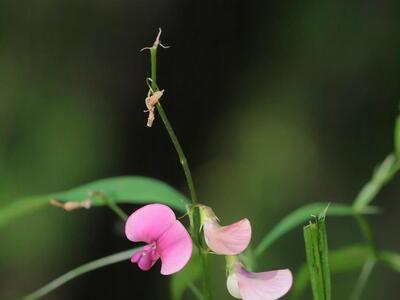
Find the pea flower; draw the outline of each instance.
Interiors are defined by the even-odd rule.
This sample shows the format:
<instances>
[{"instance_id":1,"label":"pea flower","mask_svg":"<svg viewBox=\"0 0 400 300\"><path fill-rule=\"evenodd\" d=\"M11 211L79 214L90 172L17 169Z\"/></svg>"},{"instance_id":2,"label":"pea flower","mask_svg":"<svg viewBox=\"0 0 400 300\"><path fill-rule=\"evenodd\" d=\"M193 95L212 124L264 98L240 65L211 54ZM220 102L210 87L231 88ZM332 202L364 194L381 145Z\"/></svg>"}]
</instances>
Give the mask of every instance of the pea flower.
<instances>
[{"instance_id":1,"label":"pea flower","mask_svg":"<svg viewBox=\"0 0 400 300\"><path fill-rule=\"evenodd\" d=\"M161 259L161 274L168 275L179 271L186 265L190 258L192 253L192 242L190 236L181 222L177 220L175 214L168 206L161 204L149 204L137 210L130 215L125 226L125 233L127 238L134 242L143 242L148 243L143 248L135 252L131 259L131 263L137 263L140 269L147 271L154 265L159 258Z\"/></svg>"},{"instance_id":2,"label":"pea flower","mask_svg":"<svg viewBox=\"0 0 400 300\"><path fill-rule=\"evenodd\" d=\"M237 299L250 300L272 300L279 299L287 293L291 287L292 283L292 272L288 269L284 269L265 272L255 273L247 271L239 261L235 258L236 261L228 268L227 288L230 294Z\"/></svg>"},{"instance_id":3,"label":"pea flower","mask_svg":"<svg viewBox=\"0 0 400 300\"><path fill-rule=\"evenodd\" d=\"M248 246L250 242L252 233L250 221L245 218L232 224L225 226L221 226L218 219L211 208L206 206L200 206L201 217L205 240L210 249L217 254L224 255L237 255L244 251Z\"/></svg>"}]
</instances>

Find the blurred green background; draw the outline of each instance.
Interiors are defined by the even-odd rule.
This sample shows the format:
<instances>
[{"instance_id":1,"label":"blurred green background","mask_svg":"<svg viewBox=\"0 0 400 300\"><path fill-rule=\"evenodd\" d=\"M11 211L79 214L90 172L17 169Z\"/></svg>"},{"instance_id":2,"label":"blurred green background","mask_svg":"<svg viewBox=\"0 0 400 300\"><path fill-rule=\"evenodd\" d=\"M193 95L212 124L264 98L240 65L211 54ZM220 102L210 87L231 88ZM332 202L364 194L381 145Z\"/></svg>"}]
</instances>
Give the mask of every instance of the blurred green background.
<instances>
[{"instance_id":1,"label":"blurred green background","mask_svg":"<svg viewBox=\"0 0 400 300\"><path fill-rule=\"evenodd\" d=\"M145 127L144 100L147 91L145 79L149 72L148 53L139 53L139 49L152 44L158 27L163 27L162 41L172 47L159 53L159 83L166 91L163 103L190 160L201 202L212 206L224 224L245 217L252 220L255 241L292 210L306 203L318 201L351 202L374 168L393 148L393 128L400 98L400 2L396 1L140 1L116 0L22 1L0 0L0 207L21 196L59 191L100 178L128 174L152 176L185 190L184 178L173 149L159 118L151 130ZM50 207L0 229L0 299L15 299L35 289L68 270L85 262L132 247L122 234L122 225L106 208L69 213ZM167 299L168 279L160 276L157 269L144 273L128 263L121 263L82 277L55 291L46 299ZM399 178L395 178L373 202L383 208L384 214L370 218L379 243L384 249L399 250ZM302 231L299 227L272 247L265 258L261 269L290 267L294 272L305 260ZM399 274L379 266L374 272L362 299L399 299ZM363 241L354 220L350 218L327 218L330 249ZM358 272L333 276L333 299L346 299L358 276ZM213 282L218 299L230 299L226 291L223 260L213 259Z\"/></svg>"}]
</instances>

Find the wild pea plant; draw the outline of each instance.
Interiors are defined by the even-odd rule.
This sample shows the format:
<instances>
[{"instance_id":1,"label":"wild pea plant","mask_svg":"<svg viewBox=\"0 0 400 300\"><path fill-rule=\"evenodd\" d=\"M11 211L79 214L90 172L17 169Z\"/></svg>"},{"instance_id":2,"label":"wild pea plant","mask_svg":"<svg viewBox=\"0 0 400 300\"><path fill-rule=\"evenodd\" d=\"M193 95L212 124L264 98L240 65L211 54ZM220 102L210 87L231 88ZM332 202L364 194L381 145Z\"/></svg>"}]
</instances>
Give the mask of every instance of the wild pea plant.
<instances>
[{"instance_id":1,"label":"wild pea plant","mask_svg":"<svg viewBox=\"0 0 400 300\"><path fill-rule=\"evenodd\" d=\"M232 297L246 300L279 299L286 294L293 299L300 299L310 281L314 300L330 300L332 296L330 277L336 273L357 269L361 270L353 291L349 292L349 300L359 300L377 263L382 263L396 271L400 272L400 254L383 250L376 244L373 232L365 215L380 213L379 209L369 205L384 185L388 183L400 169L400 116L395 127L395 150L376 169L370 181L364 186L356 197L352 205L330 203L311 203L292 212L282 219L257 244L254 240L250 246L252 231L251 222L245 218L226 226L222 226L213 209L202 204L198 201L189 166L179 141L169 121L161 103L165 93L157 84L157 52L159 47L168 48L160 43L161 29L153 45L142 50L150 52L151 70L151 77L146 80L149 90L145 103L148 115L147 126L151 127L158 113L178 155L190 193L190 199L161 181L151 178L136 176L131 176L103 179L61 193L29 197L16 201L0 210L0 227L12 220L50 204L70 211L83 208L90 209L99 206L107 206L117 214L125 223L125 234L127 239L135 243L145 243L134 248L89 262L68 272L28 295L24 299L39 299L71 280L83 274L115 263L129 260L145 271L151 269L157 261L161 261L161 275L172 275L171 286L171 299L180 300L188 289L194 299L213 300L213 287L210 279L208 259L210 255L218 255L226 260L226 273L218 276L226 276L226 289ZM292 272L285 268L272 271L252 272L259 269L258 261L275 242L288 232L309 221L304 228L304 235L307 263L301 267L293 279ZM352 245L328 252L328 242L325 222L326 216L355 217L366 245ZM128 215L117 205L122 203L145 205ZM188 217L190 226L188 230L177 217L172 209Z\"/></svg>"}]
</instances>

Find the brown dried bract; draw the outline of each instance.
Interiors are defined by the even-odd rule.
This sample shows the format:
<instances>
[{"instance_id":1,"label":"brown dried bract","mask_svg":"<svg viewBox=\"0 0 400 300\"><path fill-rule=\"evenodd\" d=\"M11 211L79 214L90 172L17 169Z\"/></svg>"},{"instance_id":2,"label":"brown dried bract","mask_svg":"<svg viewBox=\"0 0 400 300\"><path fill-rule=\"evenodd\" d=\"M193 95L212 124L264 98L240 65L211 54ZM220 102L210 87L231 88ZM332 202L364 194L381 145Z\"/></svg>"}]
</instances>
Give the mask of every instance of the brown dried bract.
<instances>
[{"instance_id":1,"label":"brown dried bract","mask_svg":"<svg viewBox=\"0 0 400 300\"><path fill-rule=\"evenodd\" d=\"M78 202L80 201L74 201L62 202L56 199L52 199L51 201L50 199L50 204L57 207L63 208L64 210L69 211L83 208L88 209L92 206L92 200L88 199Z\"/></svg>"},{"instance_id":2,"label":"brown dried bract","mask_svg":"<svg viewBox=\"0 0 400 300\"><path fill-rule=\"evenodd\" d=\"M144 111L149 113L148 116L147 125L148 127L152 127L153 121L154 123L155 116L154 112L156 104L158 103L164 92L164 90L160 90L162 91L158 91L154 92L151 96L150 93L147 98L146 96L145 103L147 110Z\"/></svg>"}]
</instances>

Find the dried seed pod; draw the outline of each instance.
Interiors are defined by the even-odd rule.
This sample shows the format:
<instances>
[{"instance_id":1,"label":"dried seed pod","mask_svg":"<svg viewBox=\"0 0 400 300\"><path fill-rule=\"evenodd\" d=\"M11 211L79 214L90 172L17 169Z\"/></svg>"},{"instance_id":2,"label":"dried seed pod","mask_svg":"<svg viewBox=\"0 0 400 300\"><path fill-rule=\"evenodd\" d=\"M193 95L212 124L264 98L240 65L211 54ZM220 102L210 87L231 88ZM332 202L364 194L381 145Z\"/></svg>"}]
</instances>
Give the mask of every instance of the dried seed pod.
<instances>
[{"instance_id":1,"label":"dried seed pod","mask_svg":"<svg viewBox=\"0 0 400 300\"><path fill-rule=\"evenodd\" d=\"M152 94L153 95L148 95L145 100L145 104L148 110L144 111L149 113L148 116L147 125L148 127L152 127L153 121L154 123L155 116L154 112L156 104L158 103L164 92L164 90L160 90L162 91L157 91Z\"/></svg>"},{"instance_id":2,"label":"dried seed pod","mask_svg":"<svg viewBox=\"0 0 400 300\"><path fill-rule=\"evenodd\" d=\"M67 211L69 211L83 208L87 209L91 208L92 204L92 200L88 199L87 199L83 201L74 201L62 202L56 199L52 199L51 201L50 199L50 204L54 206L62 208Z\"/></svg>"}]
</instances>

